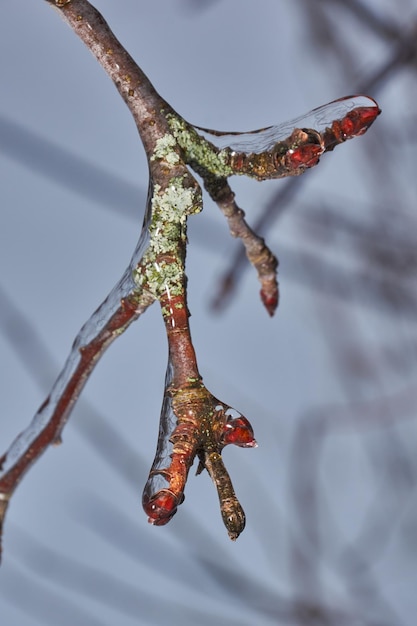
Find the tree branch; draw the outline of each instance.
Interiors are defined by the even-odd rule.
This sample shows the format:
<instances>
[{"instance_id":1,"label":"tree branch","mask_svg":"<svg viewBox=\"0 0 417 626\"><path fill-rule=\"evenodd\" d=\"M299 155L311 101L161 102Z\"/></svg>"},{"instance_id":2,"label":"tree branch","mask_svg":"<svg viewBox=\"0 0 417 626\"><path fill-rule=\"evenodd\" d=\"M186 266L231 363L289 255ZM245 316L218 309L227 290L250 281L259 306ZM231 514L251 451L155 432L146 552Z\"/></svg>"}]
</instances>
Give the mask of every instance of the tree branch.
<instances>
[{"instance_id":1,"label":"tree branch","mask_svg":"<svg viewBox=\"0 0 417 626\"><path fill-rule=\"evenodd\" d=\"M160 303L168 337L169 357L157 452L143 495L143 504L151 523L161 526L170 520L183 500L188 471L197 455L199 459L198 474L206 467L217 489L222 517L231 539L236 539L245 526L245 517L221 458L222 447L230 443L243 447L256 447L252 428L247 419L213 396L205 387L198 369L188 321L185 265L188 217L203 210L201 188L187 167L198 173L226 216L232 233L242 238L250 259L257 269L262 285L261 295L271 315L279 299L275 273L277 262L262 240L247 225L226 179L235 174L251 176L258 180L296 176L317 164L321 155L348 139L364 133L380 112L376 102L366 97L345 98L318 109L322 120L330 112L339 116L318 129L301 127L301 120L296 120L293 130L282 140L280 127L271 127L245 134L238 132L240 149L231 138L225 146L219 147L203 136L204 131L189 124L162 99L144 74L113 34L101 14L86 0L45 0L58 9L66 22L87 46L114 83L133 116L147 155L150 173L148 201L141 236L128 268L115 288L78 334L69 357L51 392L26 430L21 433L0 460L0 521L2 525L10 497L24 474L51 443L58 443L71 411L94 367L109 345L157 299ZM254 136L260 143L260 149L252 149ZM212 137L225 135L216 131L205 131Z\"/></svg>"}]
</instances>

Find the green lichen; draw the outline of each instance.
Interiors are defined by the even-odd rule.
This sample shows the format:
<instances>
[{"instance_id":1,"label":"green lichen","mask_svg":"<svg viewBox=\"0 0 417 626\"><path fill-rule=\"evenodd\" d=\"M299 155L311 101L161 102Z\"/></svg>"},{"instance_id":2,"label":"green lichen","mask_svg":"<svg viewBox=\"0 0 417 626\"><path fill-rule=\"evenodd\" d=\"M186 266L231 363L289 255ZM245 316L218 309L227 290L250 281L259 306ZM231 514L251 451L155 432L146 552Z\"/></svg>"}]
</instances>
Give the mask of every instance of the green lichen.
<instances>
[{"instance_id":1,"label":"green lichen","mask_svg":"<svg viewBox=\"0 0 417 626\"><path fill-rule=\"evenodd\" d=\"M192 165L196 164L203 169L218 177L226 178L234 173L229 163L230 159L230 150L226 149L219 149L198 134L195 129L180 118L172 114L168 114L167 120L175 139L178 143L183 151L186 162Z\"/></svg>"},{"instance_id":2,"label":"green lichen","mask_svg":"<svg viewBox=\"0 0 417 626\"><path fill-rule=\"evenodd\" d=\"M153 220L168 222L172 222L185 220L187 216L201 212L201 193L194 188L184 187L183 181L183 177L175 177L170 180L167 188L161 194L161 187L155 184L152 200L152 208Z\"/></svg>"},{"instance_id":3,"label":"green lichen","mask_svg":"<svg viewBox=\"0 0 417 626\"><path fill-rule=\"evenodd\" d=\"M167 307L163 306L162 308L161 306L161 311L162 315L164 318L171 317L171 311L169 307Z\"/></svg>"},{"instance_id":4,"label":"green lichen","mask_svg":"<svg viewBox=\"0 0 417 626\"><path fill-rule=\"evenodd\" d=\"M178 296L183 292L184 284L184 266L182 261L172 261L159 263L155 262L153 263L149 262L138 268L136 276L145 288L158 299L163 295Z\"/></svg>"},{"instance_id":5,"label":"green lichen","mask_svg":"<svg viewBox=\"0 0 417 626\"><path fill-rule=\"evenodd\" d=\"M176 140L172 134L168 133L161 138L157 140L155 149L153 154L151 158L151 162L157 159L163 159L169 164L174 165L179 163L180 159L178 155L175 151L175 149L178 145Z\"/></svg>"},{"instance_id":6,"label":"green lichen","mask_svg":"<svg viewBox=\"0 0 417 626\"><path fill-rule=\"evenodd\" d=\"M198 213L201 209L201 190L184 186L184 177L175 177L170 180L166 189L162 190L159 184L154 185L153 195L151 201L151 219L149 227L150 242L141 262L133 271L133 278L136 284L149 292L157 299L168 292L171 296L180 295L184 289L184 262L186 238L186 223L188 215Z\"/></svg>"}]
</instances>

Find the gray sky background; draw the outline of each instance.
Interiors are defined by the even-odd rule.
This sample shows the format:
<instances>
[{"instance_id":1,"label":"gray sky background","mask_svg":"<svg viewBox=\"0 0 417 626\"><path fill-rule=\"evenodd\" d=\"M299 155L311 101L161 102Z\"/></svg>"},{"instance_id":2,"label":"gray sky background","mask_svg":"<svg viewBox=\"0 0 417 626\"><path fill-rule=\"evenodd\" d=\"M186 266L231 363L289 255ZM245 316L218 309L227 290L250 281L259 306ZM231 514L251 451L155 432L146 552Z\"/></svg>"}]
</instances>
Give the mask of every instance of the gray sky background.
<instances>
[{"instance_id":1,"label":"gray sky background","mask_svg":"<svg viewBox=\"0 0 417 626\"><path fill-rule=\"evenodd\" d=\"M412 323L404 313L395 319L367 306L316 293L290 271L299 252L320 249L327 259L349 269L350 258L303 216L308 203L349 208L349 215L366 222L375 202L396 208L401 188L401 211L415 213L417 196L415 173L415 132L405 147L395 153L401 118L415 124L416 73L407 69L388 82L375 95L384 113L367 135L338 148L303 178L301 191L266 237L280 261L281 305L271 321L260 304L257 277L249 267L228 309L215 315L208 304L236 246L217 207L207 199L203 214L190 220L188 266L191 326L201 373L212 393L248 416L260 446L256 450L226 449L224 457L247 516L247 528L235 544L229 541L220 519L216 493L207 476L189 477L185 501L170 524L160 529L148 525L139 501L154 456L167 355L166 342L158 308L154 306L111 347L95 370L64 433L64 445L48 451L22 482L9 507L0 580L0 613L3 626L43 626L49 624L147 625L212 623L269 626L295 623L286 617L292 601L320 602L358 616L354 624L410 625L417 608L415 592L416 564L415 554L417 510L412 497L400 512L410 543L394 533L378 560L368 598L359 583L358 598L338 568L338 555L358 538L379 495L373 464L385 442L376 426L361 434L355 425L332 431L321 444L321 503L327 519L320 547L329 560L320 567L320 583L304 576L317 547L293 508L299 426L333 406L369 402L414 386L416 370ZM144 152L128 110L94 58L45 1L3 0L0 27L0 210L1 320L6 334L0 337L1 452L27 424L48 392L82 324L106 296L126 268L141 230L148 176ZM336 26L350 31L350 63L343 74L331 52L314 37L306 2L275 0L113 2L101 0L94 3L161 94L182 116L200 126L224 130L249 130L286 121L351 92L385 62L388 49L379 37L335 5L328 13ZM285 180L262 183L235 178L230 182L251 223ZM336 335L341 342L354 325L366 348L367 359L350 366L348 380L336 366L331 347ZM417 13L416 0L392 2L368 0L365 5L401 28ZM415 445L414 402L404 408L405 419L392 431L411 458ZM378 355L382 344L410 346L409 367L385 369ZM31 336L24 333L19 314L29 319L32 331L47 346L51 360L47 362ZM378 182L386 145L393 162L382 185ZM306 437L317 437L315 429L306 427Z\"/></svg>"}]
</instances>

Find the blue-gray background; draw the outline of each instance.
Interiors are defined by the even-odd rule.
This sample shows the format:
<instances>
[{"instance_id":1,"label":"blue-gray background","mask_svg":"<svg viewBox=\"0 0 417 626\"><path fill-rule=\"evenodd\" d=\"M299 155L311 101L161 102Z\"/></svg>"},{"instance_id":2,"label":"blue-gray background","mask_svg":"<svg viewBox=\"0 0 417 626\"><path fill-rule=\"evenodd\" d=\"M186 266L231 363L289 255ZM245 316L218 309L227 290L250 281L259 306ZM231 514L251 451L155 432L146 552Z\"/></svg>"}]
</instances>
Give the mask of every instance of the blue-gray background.
<instances>
[{"instance_id":1,"label":"blue-gray background","mask_svg":"<svg viewBox=\"0 0 417 626\"><path fill-rule=\"evenodd\" d=\"M367 135L338 148L302 178L291 202L276 208L281 217L267 227L267 241L280 259L281 305L271 321L260 304L256 276L247 268L228 308L215 315L209 305L237 247L217 207L207 200L203 214L190 220L188 268L192 332L202 375L211 392L249 417L260 446L255 450L226 449L224 457L247 515L247 528L236 543L229 542L220 518L215 491L206 475L189 477L184 504L167 528L150 527L140 505L141 493L154 455L167 354L162 322L156 305L113 345L97 367L64 433L64 445L48 451L23 480L9 507L0 580L1 626L201 624L248 625L327 624L412 626L416 615L417 542L415 385L417 358L415 328L417 191L416 180L416 60L403 43L417 17L416 0L346 2L262 0L157 0L149 2L99 0L95 4L159 91L186 119L204 127L242 131L285 121L336 98L365 89L376 98L384 112ZM49 390L79 329L123 273L140 233L147 186L147 163L130 114L103 70L51 7L43 1L3 0L0 25L0 119L1 407L0 453L27 424ZM233 178L237 198L252 224L287 181L261 183Z\"/></svg>"}]
</instances>

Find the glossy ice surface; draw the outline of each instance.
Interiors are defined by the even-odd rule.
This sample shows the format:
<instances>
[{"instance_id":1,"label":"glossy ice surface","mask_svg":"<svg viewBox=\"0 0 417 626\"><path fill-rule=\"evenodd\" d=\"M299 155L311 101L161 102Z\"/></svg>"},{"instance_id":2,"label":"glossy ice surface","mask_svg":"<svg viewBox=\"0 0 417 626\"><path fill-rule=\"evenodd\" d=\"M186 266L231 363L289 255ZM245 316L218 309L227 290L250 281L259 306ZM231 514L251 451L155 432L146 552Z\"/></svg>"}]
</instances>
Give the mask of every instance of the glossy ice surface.
<instances>
[{"instance_id":1,"label":"glossy ice surface","mask_svg":"<svg viewBox=\"0 0 417 626\"><path fill-rule=\"evenodd\" d=\"M335 123L341 125L344 129L344 137L339 140L344 141L364 133L379 114L380 110L376 101L368 96L356 95L341 98L314 109L303 115L283 123L248 132L222 132L196 127L197 130L217 147L222 149L227 147L234 151L249 154L258 154L273 149L277 143L290 137L294 129L313 129L321 134L328 128L332 128Z\"/></svg>"}]
</instances>

